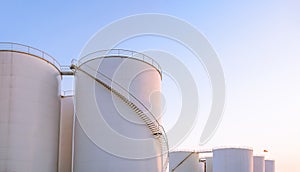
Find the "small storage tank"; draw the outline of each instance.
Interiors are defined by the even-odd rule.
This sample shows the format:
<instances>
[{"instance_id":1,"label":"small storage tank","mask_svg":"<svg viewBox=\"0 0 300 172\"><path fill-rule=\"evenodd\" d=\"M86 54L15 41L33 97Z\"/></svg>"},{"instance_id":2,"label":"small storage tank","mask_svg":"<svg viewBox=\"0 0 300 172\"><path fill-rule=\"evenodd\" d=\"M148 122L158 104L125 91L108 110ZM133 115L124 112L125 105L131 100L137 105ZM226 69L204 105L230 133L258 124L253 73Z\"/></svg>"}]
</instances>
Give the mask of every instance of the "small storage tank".
<instances>
[{"instance_id":1,"label":"small storage tank","mask_svg":"<svg viewBox=\"0 0 300 172\"><path fill-rule=\"evenodd\" d=\"M0 172L57 172L58 162L59 125L60 117L60 86L61 78L59 66L55 65L55 60L43 52L34 48L19 44L9 43L0 43L0 126ZM7 44L7 48L2 46Z\"/></svg>"},{"instance_id":2,"label":"small storage tank","mask_svg":"<svg viewBox=\"0 0 300 172\"><path fill-rule=\"evenodd\" d=\"M264 156L254 156L253 159L253 172L265 172L265 160Z\"/></svg>"},{"instance_id":3,"label":"small storage tank","mask_svg":"<svg viewBox=\"0 0 300 172\"><path fill-rule=\"evenodd\" d=\"M171 152L170 154L169 167L169 171L172 172L199 172L200 170L199 154L194 152L191 152L179 151L177 152Z\"/></svg>"},{"instance_id":4,"label":"small storage tank","mask_svg":"<svg viewBox=\"0 0 300 172\"><path fill-rule=\"evenodd\" d=\"M253 151L252 149L244 148L218 148L213 150L213 172L253 172Z\"/></svg>"},{"instance_id":5,"label":"small storage tank","mask_svg":"<svg viewBox=\"0 0 300 172\"><path fill-rule=\"evenodd\" d=\"M73 95L71 94L64 95L61 96L61 107L60 128L59 149L59 155L58 172L71 172L72 170L72 146L73 126L74 106L73 99Z\"/></svg>"},{"instance_id":6,"label":"small storage tank","mask_svg":"<svg viewBox=\"0 0 300 172\"><path fill-rule=\"evenodd\" d=\"M152 125L147 126L141 115L145 118L144 114L156 125L159 120L161 113L160 89L161 85L161 73L158 67L152 61L148 62L143 58L137 58L135 52L130 52L131 56L123 55L118 51L117 55L107 54L103 55L98 53L93 54L87 60L81 59L78 63L75 74L75 111L76 117L75 122L74 145L74 172L122 171L154 171L159 172L163 170L162 143L158 141L157 137L161 137L161 132L154 133L148 128L157 128ZM114 89L120 95L115 95ZM153 120L152 115L158 120ZM130 105L129 101L133 102ZM146 108L151 112L149 113Z\"/></svg>"},{"instance_id":7,"label":"small storage tank","mask_svg":"<svg viewBox=\"0 0 300 172\"><path fill-rule=\"evenodd\" d=\"M275 160L265 160L265 172L275 172Z\"/></svg>"}]
</instances>

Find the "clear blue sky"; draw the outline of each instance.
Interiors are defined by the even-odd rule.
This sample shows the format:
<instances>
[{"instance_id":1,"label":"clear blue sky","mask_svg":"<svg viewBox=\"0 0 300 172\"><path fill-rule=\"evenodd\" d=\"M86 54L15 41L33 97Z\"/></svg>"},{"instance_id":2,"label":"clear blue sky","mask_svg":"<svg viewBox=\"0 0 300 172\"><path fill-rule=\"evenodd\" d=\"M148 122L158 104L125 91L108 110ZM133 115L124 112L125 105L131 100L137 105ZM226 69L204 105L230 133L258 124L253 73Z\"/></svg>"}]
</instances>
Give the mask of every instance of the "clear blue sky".
<instances>
[{"instance_id":1,"label":"clear blue sky","mask_svg":"<svg viewBox=\"0 0 300 172\"><path fill-rule=\"evenodd\" d=\"M205 147L209 147L221 145L246 145L251 146L259 153L265 148L271 152L269 156L277 160L277 168L279 172L300 170L299 160L300 156L300 116L300 36L300 2L296 0L237 1L231 0L226 2L218 1L203 2L199 1L174 1L168 0L162 1L140 1L136 0L126 1L117 0L103 1L90 0L84 1L33 1L1 0L0 19L1 23L0 32L0 41L8 41L21 43L41 49L51 54L62 64L69 64L72 58L77 58L84 45L95 32L112 22L125 16L143 13L160 13L175 16L190 23L205 35L217 52L223 67L227 88L226 107L223 119L218 130L213 138ZM185 145L192 146L196 145L204 123L206 119L204 115ZM209 108L209 103L201 104L203 114ZM199 93L204 95L201 101L210 100L209 94ZM210 83L203 83L204 86Z\"/></svg>"}]
</instances>

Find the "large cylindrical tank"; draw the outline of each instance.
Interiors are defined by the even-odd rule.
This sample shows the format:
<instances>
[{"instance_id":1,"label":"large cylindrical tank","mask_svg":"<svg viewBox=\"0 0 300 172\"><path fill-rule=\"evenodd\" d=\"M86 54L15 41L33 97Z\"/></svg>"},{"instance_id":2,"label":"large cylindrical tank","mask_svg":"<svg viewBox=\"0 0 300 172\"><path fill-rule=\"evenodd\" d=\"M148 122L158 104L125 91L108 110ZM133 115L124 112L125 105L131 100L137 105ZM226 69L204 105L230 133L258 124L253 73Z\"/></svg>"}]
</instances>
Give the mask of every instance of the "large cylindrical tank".
<instances>
[{"instance_id":1,"label":"large cylindrical tank","mask_svg":"<svg viewBox=\"0 0 300 172\"><path fill-rule=\"evenodd\" d=\"M253 156L253 172L265 172L265 160L264 156Z\"/></svg>"},{"instance_id":2,"label":"large cylindrical tank","mask_svg":"<svg viewBox=\"0 0 300 172\"><path fill-rule=\"evenodd\" d=\"M73 127L74 107L73 100L73 96L71 95L63 95L61 98L61 108L60 127L59 148L59 155L58 172L71 172L72 170L72 145Z\"/></svg>"},{"instance_id":3,"label":"large cylindrical tank","mask_svg":"<svg viewBox=\"0 0 300 172\"><path fill-rule=\"evenodd\" d=\"M265 160L265 172L275 172L275 160Z\"/></svg>"},{"instance_id":4,"label":"large cylindrical tank","mask_svg":"<svg viewBox=\"0 0 300 172\"><path fill-rule=\"evenodd\" d=\"M142 106L141 103L149 109L155 117L159 117L161 109L160 95L161 79L161 74L156 67L151 64L133 57L117 56L108 56L101 58L96 58L78 64L78 68L75 73L75 111L76 117L75 122L74 145L74 172L83 172L87 171L91 172L106 171L138 171L151 172L162 171L161 145L149 129L145 123L139 116L136 111L108 89L94 79L96 78L104 82L132 102L150 116ZM88 73L94 75L89 77ZM133 96L128 95L129 91Z\"/></svg>"},{"instance_id":5,"label":"large cylindrical tank","mask_svg":"<svg viewBox=\"0 0 300 172\"><path fill-rule=\"evenodd\" d=\"M244 148L219 148L213 150L213 172L253 172L253 151L252 149Z\"/></svg>"},{"instance_id":6,"label":"large cylindrical tank","mask_svg":"<svg viewBox=\"0 0 300 172\"><path fill-rule=\"evenodd\" d=\"M172 152L170 153L169 166L169 171L172 172L198 172L200 171L199 158L199 154L194 152L191 152L180 151L176 152Z\"/></svg>"},{"instance_id":7,"label":"large cylindrical tank","mask_svg":"<svg viewBox=\"0 0 300 172\"><path fill-rule=\"evenodd\" d=\"M44 53L30 47L19 45L27 50L34 50L40 52L41 56L34 55L29 52L21 51L12 49L0 51L0 141L0 172L53 172L57 171L59 134L60 112L60 85L61 77L59 69L50 62L42 58ZM14 43L8 47L13 47Z\"/></svg>"}]
</instances>

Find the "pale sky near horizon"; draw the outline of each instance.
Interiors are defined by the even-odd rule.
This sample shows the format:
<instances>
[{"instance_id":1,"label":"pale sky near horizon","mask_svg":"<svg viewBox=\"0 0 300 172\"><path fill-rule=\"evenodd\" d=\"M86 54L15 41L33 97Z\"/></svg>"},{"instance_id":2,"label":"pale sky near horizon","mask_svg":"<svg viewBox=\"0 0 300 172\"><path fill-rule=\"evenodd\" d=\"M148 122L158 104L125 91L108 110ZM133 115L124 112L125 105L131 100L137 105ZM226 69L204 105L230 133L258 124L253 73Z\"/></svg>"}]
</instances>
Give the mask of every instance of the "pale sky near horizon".
<instances>
[{"instance_id":1,"label":"pale sky near horizon","mask_svg":"<svg viewBox=\"0 0 300 172\"><path fill-rule=\"evenodd\" d=\"M260 1L256 0L244 2L231 0L226 2L218 1L173 1L169 0L151 1L98 1L94 0L80 1L41 1L1 0L0 18L1 22L0 33L0 42L6 41L26 44L44 50L53 56L62 64L69 64L72 58L77 58L85 43L99 30L110 23L121 18L131 15L145 13L158 13L170 15L186 21L195 27L207 38L218 54L223 68L226 82L226 104L222 121L214 136L203 148L218 146L235 145L249 146L254 148L256 154L262 154L264 149L269 150L268 157L276 160L276 166L277 172L290 172L299 170L300 166L298 162L300 158L300 116L300 1L294 0L272 0ZM211 99L211 95L206 92L209 87L209 81L205 75L199 73L194 75L203 79L198 91L200 95L200 118L198 124L183 146L196 147L207 116ZM142 51L144 46L131 47L135 43L130 41L122 45L133 49ZM167 41L163 50L173 51L169 47L178 47ZM64 89L72 88L69 83L65 83ZM157 44L148 49L158 49ZM163 83L163 87L169 86L167 83ZM166 114L170 119L173 114ZM179 52L185 55L189 53ZM199 68L200 72L205 70Z\"/></svg>"}]
</instances>

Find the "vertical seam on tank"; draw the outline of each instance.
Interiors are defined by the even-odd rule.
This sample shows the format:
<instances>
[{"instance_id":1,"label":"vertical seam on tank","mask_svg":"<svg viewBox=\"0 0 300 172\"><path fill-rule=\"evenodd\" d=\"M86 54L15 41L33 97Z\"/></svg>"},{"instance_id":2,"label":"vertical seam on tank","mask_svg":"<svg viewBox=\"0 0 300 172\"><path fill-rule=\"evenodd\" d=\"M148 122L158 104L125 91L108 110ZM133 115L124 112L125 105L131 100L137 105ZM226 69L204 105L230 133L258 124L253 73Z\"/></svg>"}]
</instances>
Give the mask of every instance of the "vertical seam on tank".
<instances>
[{"instance_id":1,"label":"vertical seam on tank","mask_svg":"<svg viewBox=\"0 0 300 172\"><path fill-rule=\"evenodd\" d=\"M61 113L62 115L61 111L61 107L60 106L60 110L59 115L60 113L59 118L59 120L58 125L59 123L58 128L58 137L57 152L57 161L56 170L57 172L59 171L60 157L60 147L61 145L60 140L61 132L60 134L61 128Z\"/></svg>"},{"instance_id":2,"label":"vertical seam on tank","mask_svg":"<svg viewBox=\"0 0 300 172\"><path fill-rule=\"evenodd\" d=\"M73 114L72 129L72 143L71 147L72 145L71 156L71 172L75 171L74 170L74 151L75 147L74 149L75 145L75 124L76 120L75 109L75 97L74 99L75 94L75 92L73 98L72 96L73 106ZM74 78L75 76L75 71L74 73ZM75 87L74 89L76 89ZM75 78L74 79L75 81Z\"/></svg>"},{"instance_id":3,"label":"vertical seam on tank","mask_svg":"<svg viewBox=\"0 0 300 172\"><path fill-rule=\"evenodd\" d=\"M8 113L7 130L8 134L6 140L7 145L6 160L6 170L8 170L7 163L8 165L9 158L10 142L9 144L10 138L10 129L11 123L12 107L12 97L13 81L13 57L14 57L12 52L10 52L10 58L9 67L10 71L9 72L9 91L8 109Z\"/></svg>"},{"instance_id":4,"label":"vertical seam on tank","mask_svg":"<svg viewBox=\"0 0 300 172\"><path fill-rule=\"evenodd\" d=\"M61 142L60 144L61 138L60 140L61 132L61 125L62 109L62 99L61 95L59 95L60 93L58 93L59 101L60 108L58 109L60 109L59 112L59 120L58 125L59 123L58 130L58 140L57 149L58 147L57 152L57 166L56 171L59 172L60 158L60 150ZM60 89L58 89L59 91L60 92ZM60 85L59 86L60 88Z\"/></svg>"}]
</instances>

